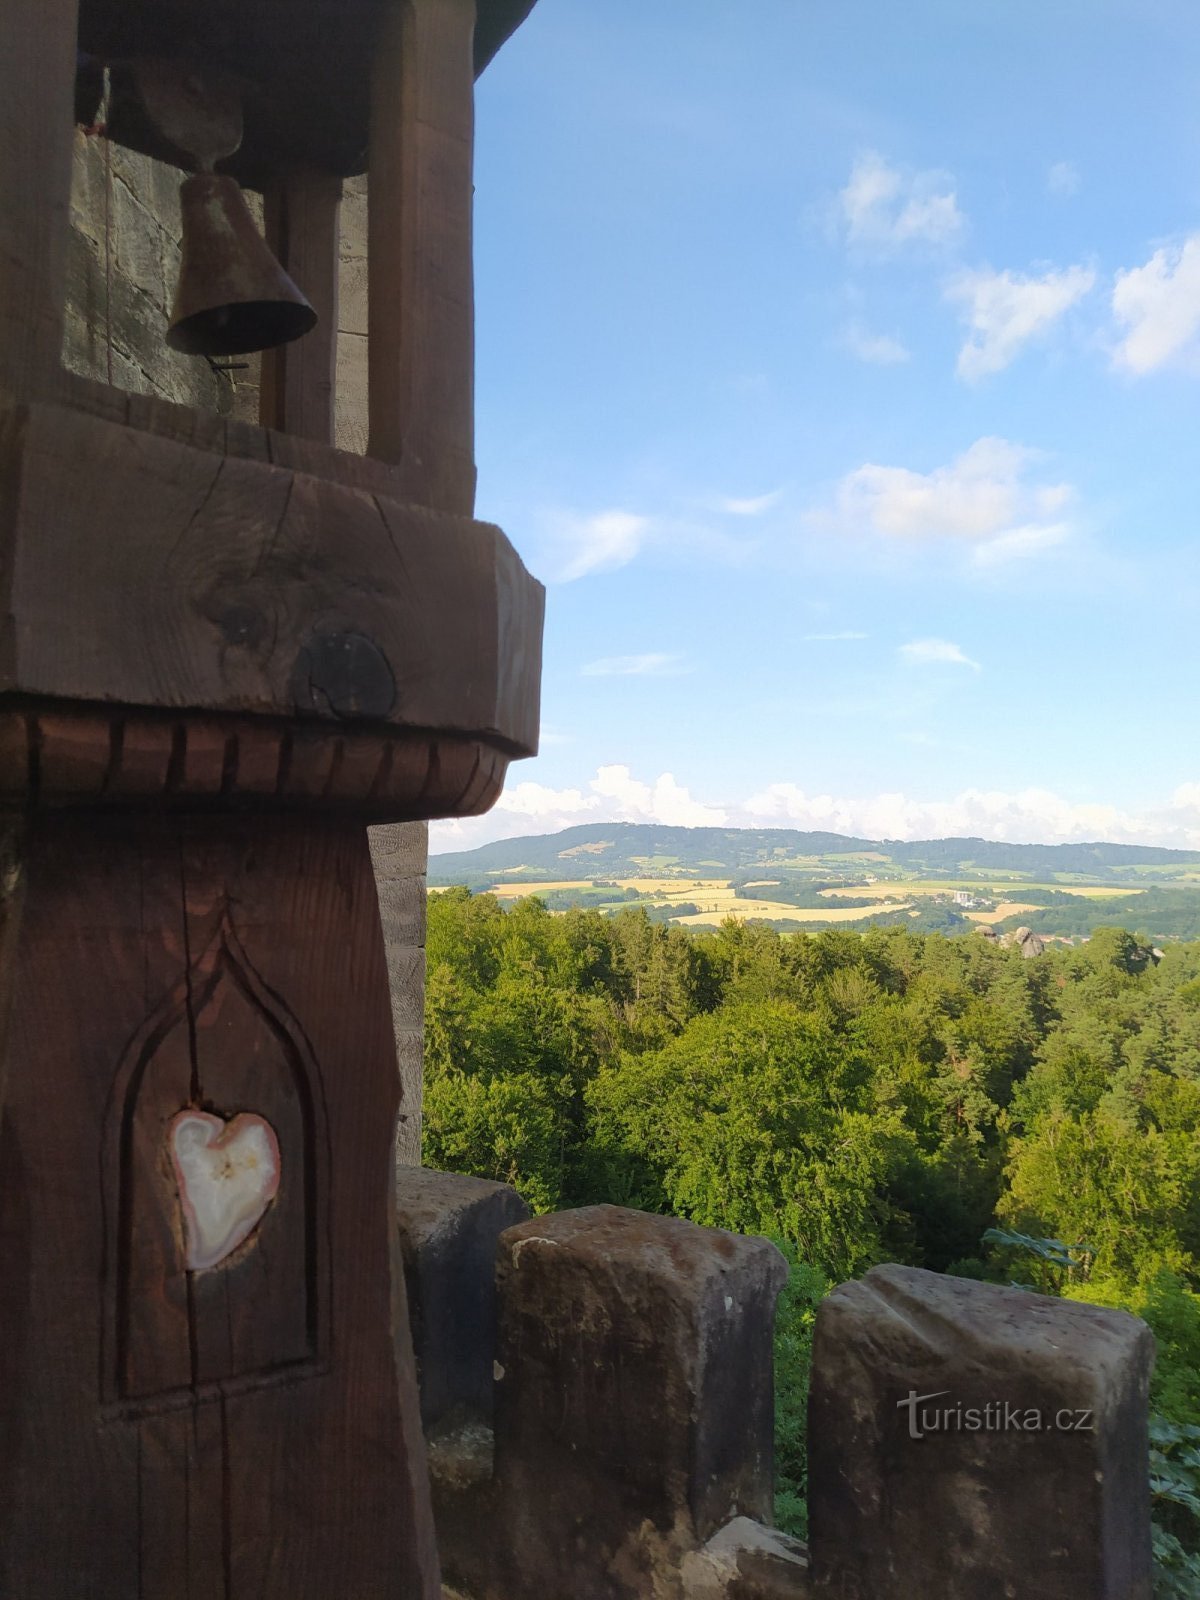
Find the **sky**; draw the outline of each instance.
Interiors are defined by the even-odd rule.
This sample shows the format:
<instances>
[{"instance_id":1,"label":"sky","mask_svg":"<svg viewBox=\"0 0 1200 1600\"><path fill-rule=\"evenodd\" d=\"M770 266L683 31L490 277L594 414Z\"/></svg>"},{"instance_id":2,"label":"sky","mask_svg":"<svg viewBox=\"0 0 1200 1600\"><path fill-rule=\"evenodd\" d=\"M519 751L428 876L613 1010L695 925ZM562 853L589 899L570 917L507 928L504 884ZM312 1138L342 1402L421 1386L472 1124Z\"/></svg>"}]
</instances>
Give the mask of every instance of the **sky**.
<instances>
[{"instance_id":1,"label":"sky","mask_svg":"<svg viewBox=\"0 0 1200 1600\"><path fill-rule=\"evenodd\" d=\"M957 0L542 0L478 83L476 181L478 516L500 523L547 592L541 753L511 767L505 793L489 816L433 825L434 851L607 820L816 828L894 839L969 834L1018 841L1106 839L1200 848L1200 750L1191 730L1200 698L1200 449L1200 14L1182 0L1010 0L986 7Z\"/></svg>"}]
</instances>

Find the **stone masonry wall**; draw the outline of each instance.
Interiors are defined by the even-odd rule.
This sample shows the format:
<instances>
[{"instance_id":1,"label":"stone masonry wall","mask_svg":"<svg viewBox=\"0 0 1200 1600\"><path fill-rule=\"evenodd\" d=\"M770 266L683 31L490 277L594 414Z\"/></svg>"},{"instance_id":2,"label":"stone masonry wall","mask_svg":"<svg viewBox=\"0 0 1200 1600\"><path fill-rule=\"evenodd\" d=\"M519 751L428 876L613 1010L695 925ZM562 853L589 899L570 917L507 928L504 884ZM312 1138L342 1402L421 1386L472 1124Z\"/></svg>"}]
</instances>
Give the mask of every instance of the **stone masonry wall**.
<instances>
[{"instance_id":1,"label":"stone masonry wall","mask_svg":"<svg viewBox=\"0 0 1200 1600\"><path fill-rule=\"evenodd\" d=\"M252 422L258 415L259 359L250 355L244 369L215 373L203 358L178 355L163 341L180 264L179 172L77 129L75 138L64 363L73 372L126 389ZM423 1015L427 827L418 823L370 829L390 979L392 1006L404 1099L397 1143L400 1161L419 1164ZM367 446L367 227L365 178L347 183L342 208L337 355L336 444L361 454ZM248 192L247 199L261 224L261 197Z\"/></svg>"}]
</instances>

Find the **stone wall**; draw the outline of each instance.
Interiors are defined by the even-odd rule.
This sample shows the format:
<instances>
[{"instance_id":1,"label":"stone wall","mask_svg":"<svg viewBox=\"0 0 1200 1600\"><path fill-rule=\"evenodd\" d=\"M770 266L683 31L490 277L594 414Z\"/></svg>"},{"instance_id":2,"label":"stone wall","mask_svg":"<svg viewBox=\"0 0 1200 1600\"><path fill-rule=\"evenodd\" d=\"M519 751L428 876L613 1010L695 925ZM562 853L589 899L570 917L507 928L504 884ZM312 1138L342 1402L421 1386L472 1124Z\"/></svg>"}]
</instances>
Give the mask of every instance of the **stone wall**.
<instances>
[{"instance_id":1,"label":"stone wall","mask_svg":"<svg viewBox=\"0 0 1200 1600\"><path fill-rule=\"evenodd\" d=\"M815 1322L808 1411L808 1548L772 1529L773 1320L787 1265L769 1242L606 1205L526 1219L520 1197L500 1184L407 1168L397 1173L397 1209L443 1573L455 1600L462 1600L797 1600L1152 1600L1147 1421L1153 1338L1145 1324L1125 1313L900 1266L879 1266L824 1299Z\"/></svg>"},{"instance_id":2,"label":"stone wall","mask_svg":"<svg viewBox=\"0 0 1200 1600\"><path fill-rule=\"evenodd\" d=\"M214 371L203 358L178 355L164 341L180 264L180 172L77 129L75 138L64 362L73 372L126 389L252 422L258 417L259 358L251 355L233 371ZM404 1097L397 1147L401 1161L419 1163L424 980L426 825L406 824L370 830L390 977L393 1014ZM337 347L336 444L362 454L367 444L367 219L365 179L348 182L343 200L339 282L340 308ZM261 197L248 193L247 199L261 225Z\"/></svg>"},{"instance_id":3,"label":"stone wall","mask_svg":"<svg viewBox=\"0 0 1200 1600\"><path fill-rule=\"evenodd\" d=\"M132 392L147 394L250 421L258 419L258 357L246 357L247 370L215 374L204 359L176 354L163 341L180 263L179 172L77 129L75 136L64 360L69 369ZM256 195L248 198L261 221L261 203Z\"/></svg>"}]
</instances>

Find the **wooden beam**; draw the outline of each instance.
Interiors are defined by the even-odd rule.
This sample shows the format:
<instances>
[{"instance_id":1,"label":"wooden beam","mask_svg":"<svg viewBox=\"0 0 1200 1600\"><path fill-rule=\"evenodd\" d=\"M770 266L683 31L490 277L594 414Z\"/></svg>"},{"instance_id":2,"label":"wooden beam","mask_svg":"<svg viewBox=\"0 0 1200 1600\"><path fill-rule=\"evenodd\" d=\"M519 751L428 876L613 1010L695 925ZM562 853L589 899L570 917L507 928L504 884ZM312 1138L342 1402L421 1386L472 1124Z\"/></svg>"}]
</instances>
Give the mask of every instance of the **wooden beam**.
<instances>
[{"instance_id":1,"label":"wooden beam","mask_svg":"<svg viewBox=\"0 0 1200 1600\"><path fill-rule=\"evenodd\" d=\"M307 173L282 182L265 195L266 237L275 255L318 314L317 326L301 339L263 354L260 418L263 425L321 443L333 444L334 434L336 348L338 324L338 262L341 179Z\"/></svg>"},{"instance_id":2,"label":"wooden beam","mask_svg":"<svg viewBox=\"0 0 1200 1600\"><path fill-rule=\"evenodd\" d=\"M370 454L399 465L404 499L469 515L474 504L473 385L474 352L472 243L473 97L472 54L476 0L387 0L373 74L369 183L369 368Z\"/></svg>"},{"instance_id":3,"label":"wooden beam","mask_svg":"<svg viewBox=\"0 0 1200 1600\"><path fill-rule=\"evenodd\" d=\"M51 392L61 360L71 169L78 0L7 0L4 9L4 45L0 63L0 387L21 399Z\"/></svg>"},{"instance_id":4,"label":"wooden beam","mask_svg":"<svg viewBox=\"0 0 1200 1600\"><path fill-rule=\"evenodd\" d=\"M267 463L224 455L56 406L0 406L3 479L15 492L0 495L0 591L6 623L0 631L0 691L62 700L292 718L326 730L386 725L484 738L518 755L536 750L543 594L499 528Z\"/></svg>"}]
</instances>

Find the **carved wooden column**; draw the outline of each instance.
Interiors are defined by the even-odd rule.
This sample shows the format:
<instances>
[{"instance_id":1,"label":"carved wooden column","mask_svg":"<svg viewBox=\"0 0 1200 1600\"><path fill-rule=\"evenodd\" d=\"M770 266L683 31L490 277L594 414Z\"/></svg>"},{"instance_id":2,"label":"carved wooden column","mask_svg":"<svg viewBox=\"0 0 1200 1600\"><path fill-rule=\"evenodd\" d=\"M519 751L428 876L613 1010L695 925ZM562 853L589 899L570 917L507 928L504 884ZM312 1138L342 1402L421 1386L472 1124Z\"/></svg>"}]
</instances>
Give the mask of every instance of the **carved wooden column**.
<instances>
[{"instance_id":1,"label":"carved wooden column","mask_svg":"<svg viewBox=\"0 0 1200 1600\"><path fill-rule=\"evenodd\" d=\"M373 73L369 205L369 374L371 455L397 463L406 498L469 515L474 506L473 395L474 365L472 239L473 103L471 69L477 0L383 0L380 36Z\"/></svg>"},{"instance_id":2,"label":"carved wooden column","mask_svg":"<svg viewBox=\"0 0 1200 1600\"><path fill-rule=\"evenodd\" d=\"M272 0L240 0L211 49L244 55L247 79L269 84L233 170L272 191L271 226L292 271L309 276L325 330L273 360L269 428L249 427L68 377L58 368L74 13L69 0L12 0L0 80L0 736L0 1042L0 1595L41 1600L433 1600L440 1592L390 1184L400 1092L367 824L476 813L495 801L509 761L536 748L542 595L502 533L430 495L420 506L394 463L346 456L329 445L337 191L366 140L371 63L382 0L342 0L334 33L326 0L296 0L286 37L271 32ZM116 57L207 38L208 3L80 0L80 48ZM337 69L346 96L325 108L304 97L315 73ZM274 178L272 165L294 125L307 130L292 168ZM515 21L512 5L495 7L491 47ZM456 49L462 101L479 60ZM458 347L447 358L460 422L462 371Z\"/></svg>"}]
</instances>

